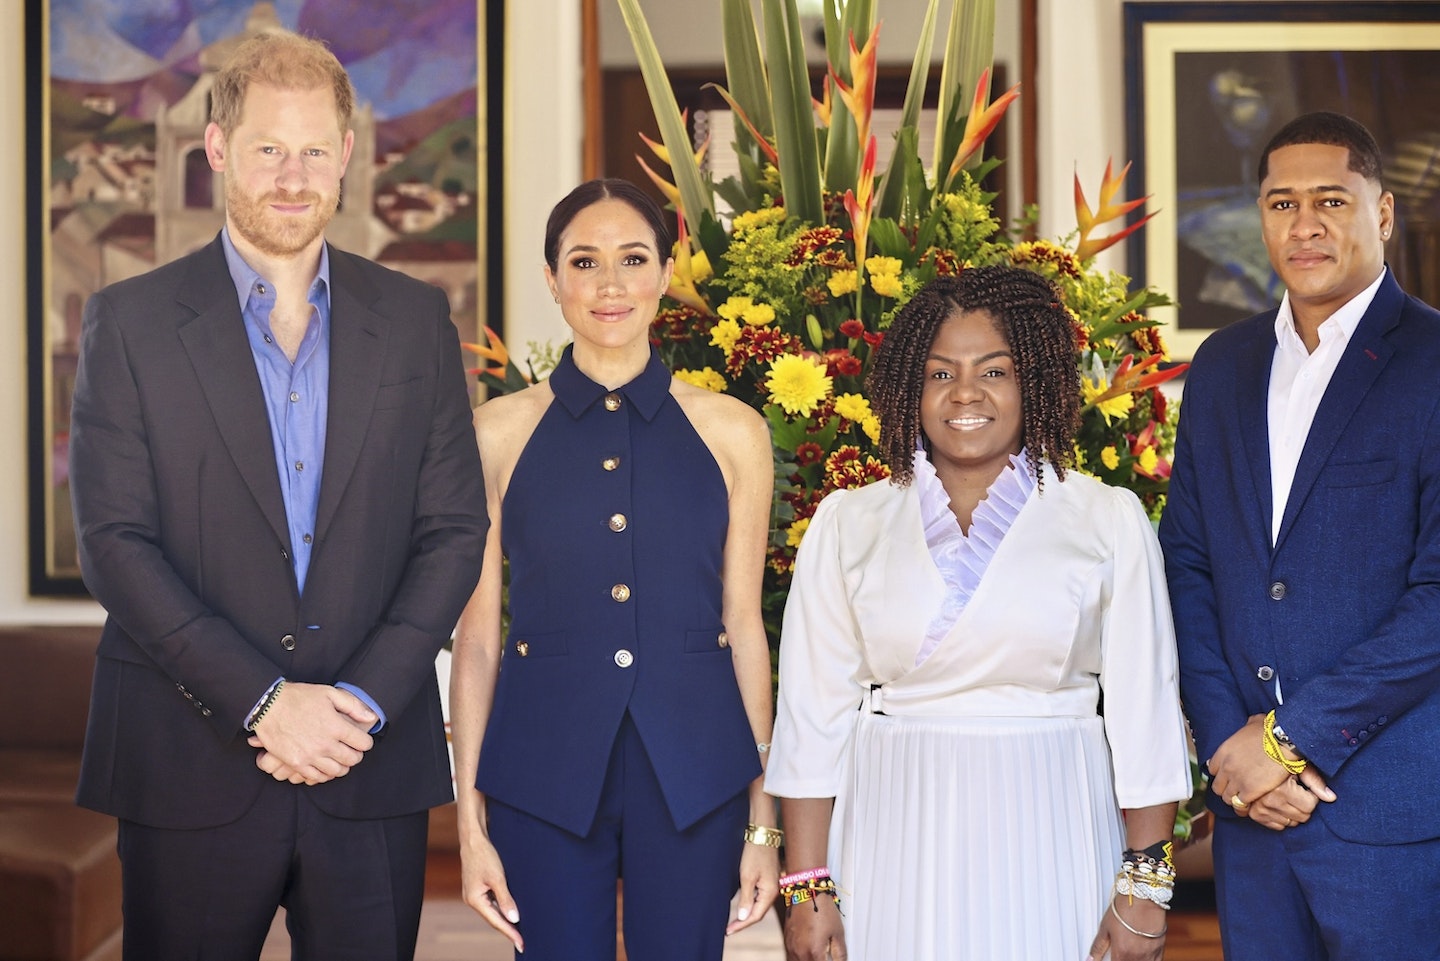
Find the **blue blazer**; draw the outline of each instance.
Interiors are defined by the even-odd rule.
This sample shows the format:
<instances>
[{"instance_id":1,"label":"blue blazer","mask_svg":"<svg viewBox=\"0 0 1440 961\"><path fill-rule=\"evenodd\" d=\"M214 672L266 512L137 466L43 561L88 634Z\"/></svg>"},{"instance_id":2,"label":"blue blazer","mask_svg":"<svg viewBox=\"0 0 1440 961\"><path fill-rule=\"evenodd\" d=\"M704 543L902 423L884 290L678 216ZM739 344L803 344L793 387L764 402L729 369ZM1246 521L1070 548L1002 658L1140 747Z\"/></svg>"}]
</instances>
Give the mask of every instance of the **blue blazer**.
<instances>
[{"instance_id":1,"label":"blue blazer","mask_svg":"<svg viewBox=\"0 0 1440 961\"><path fill-rule=\"evenodd\" d=\"M1325 392L1303 450L1277 540L1271 547L1272 514L1267 409L1276 310L1253 317L1213 334L1198 351L1187 379L1169 498L1160 529L1179 647L1182 695L1201 759L1207 758L1252 715L1277 709L1277 719L1336 792L1338 801L1319 805L1318 814L1340 838L1378 845L1440 837L1440 824L1426 780L1440 759L1440 313L1403 292L1388 271ZM1235 815L1213 794L1209 806L1223 816ZM1276 704L1275 678L1281 681L1284 706Z\"/></svg>"}]
</instances>

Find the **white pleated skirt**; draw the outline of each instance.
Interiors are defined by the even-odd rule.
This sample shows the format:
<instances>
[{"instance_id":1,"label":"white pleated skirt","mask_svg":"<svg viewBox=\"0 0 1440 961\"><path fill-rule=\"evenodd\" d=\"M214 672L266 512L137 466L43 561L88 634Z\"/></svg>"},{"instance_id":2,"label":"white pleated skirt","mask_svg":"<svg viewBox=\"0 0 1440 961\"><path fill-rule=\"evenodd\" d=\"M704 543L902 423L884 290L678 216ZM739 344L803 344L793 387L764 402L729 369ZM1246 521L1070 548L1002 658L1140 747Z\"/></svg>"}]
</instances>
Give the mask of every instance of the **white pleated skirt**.
<instances>
[{"instance_id":1,"label":"white pleated skirt","mask_svg":"<svg viewBox=\"0 0 1440 961\"><path fill-rule=\"evenodd\" d=\"M850 961L1084 961L1107 905L1122 849L1121 820L1114 793L1111 761L1100 718L904 717L861 713L848 761L844 788L836 801L828 862L840 891Z\"/></svg>"}]
</instances>

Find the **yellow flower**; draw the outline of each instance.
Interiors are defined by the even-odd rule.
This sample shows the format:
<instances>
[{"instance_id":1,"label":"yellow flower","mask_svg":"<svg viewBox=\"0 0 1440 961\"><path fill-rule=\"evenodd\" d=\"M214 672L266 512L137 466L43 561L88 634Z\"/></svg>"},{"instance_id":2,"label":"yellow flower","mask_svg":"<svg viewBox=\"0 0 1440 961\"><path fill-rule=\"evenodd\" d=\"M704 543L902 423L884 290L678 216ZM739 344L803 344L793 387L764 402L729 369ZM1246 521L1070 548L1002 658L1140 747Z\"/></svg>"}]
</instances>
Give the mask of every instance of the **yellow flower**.
<instances>
[{"instance_id":1,"label":"yellow flower","mask_svg":"<svg viewBox=\"0 0 1440 961\"><path fill-rule=\"evenodd\" d=\"M732 220L732 229L734 234L740 234L744 232L761 226L783 222L785 215L784 208L776 207L769 207L740 214Z\"/></svg>"},{"instance_id":2,"label":"yellow flower","mask_svg":"<svg viewBox=\"0 0 1440 961\"><path fill-rule=\"evenodd\" d=\"M754 326L765 326L774 320L776 316L774 308L767 304L754 304L742 310L742 316L745 323Z\"/></svg>"},{"instance_id":3,"label":"yellow flower","mask_svg":"<svg viewBox=\"0 0 1440 961\"><path fill-rule=\"evenodd\" d=\"M728 356L734 348L741 332L739 323L733 319L726 318L717 322L711 332L711 344L719 348Z\"/></svg>"},{"instance_id":4,"label":"yellow flower","mask_svg":"<svg viewBox=\"0 0 1440 961\"><path fill-rule=\"evenodd\" d=\"M1101 461L1107 469L1114 470L1119 466L1119 457L1115 445L1107 445L1101 452L1100 457Z\"/></svg>"},{"instance_id":5,"label":"yellow flower","mask_svg":"<svg viewBox=\"0 0 1440 961\"><path fill-rule=\"evenodd\" d=\"M703 282L713 276L713 268L705 252L702 250L694 252L691 256L691 279L695 282Z\"/></svg>"},{"instance_id":6,"label":"yellow flower","mask_svg":"<svg viewBox=\"0 0 1440 961\"><path fill-rule=\"evenodd\" d=\"M861 427L863 431L871 441L873 443L878 445L880 441L881 424L879 418L872 414L861 420Z\"/></svg>"},{"instance_id":7,"label":"yellow flower","mask_svg":"<svg viewBox=\"0 0 1440 961\"><path fill-rule=\"evenodd\" d=\"M1082 392L1085 404L1094 406L1103 416L1108 425L1112 417L1123 417L1131 411L1134 403L1133 396L1129 393L1122 393L1117 396L1103 397L1110 389L1106 379L1102 377L1097 384L1088 377L1082 377Z\"/></svg>"},{"instance_id":8,"label":"yellow flower","mask_svg":"<svg viewBox=\"0 0 1440 961\"><path fill-rule=\"evenodd\" d=\"M897 258L882 256L873 256L865 260L866 270L872 275L879 275L898 276L902 268L902 262Z\"/></svg>"},{"instance_id":9,"label":"yellow flower","mask_svg":"<svg viewBox=\"0 0 1440 961\"><path fill-rule=\"evenodd\" d=\"M873 414L869 401L863 395L854 393L846 393L837 397L835 403L835 410L838 415L845 419L860 423Z\"/></svg>"},{"instance_id":10,"label":"yellow flower","mask_svg":"<svg viewBox=\"0 0 1440 961\"><path fill-rule=\"evenodd\" d=\"M766 383L769 392L768 399L777 404L788 414L808 417L830 393L833 379L825 373L825 367L811 358L787 353L772 361Z\"/></svg>"},{"instance_id":11,"label":"yellow flower","mask_svg":"<svg viewBox=\"0 0 1440 961\"><path fill-rule=\"evenodd\" d=\"M787 530L787 546L794 548L798 548L807 530L810 523L810 517L798 519L790 525Z\"/></svg>"},{"instance_id":12,"label":"yellow flower","mask_svg":"<svg viewBox=\"0 0 1440 961\"><path fill-rule=\"evenodd\" d=\"M857 270L844 270L833 273L827 282L828 289L833 297L839 297L856 292L859 281Z\"/></svg>"},{"instance_id":13,"label":"yellow flower","mask_svg":"<svg viewBox=\"0 0 1440 961\"><path fill-rule=\"evenodd\" d=\"M876 273L870 275L870 282L873 289L883 297L896 298L900 296L903 290L903 285L898 274L886 274Z\"/></svg>"},{"instance_id":14,"label":"yellow flower","mask_svg":"<svg viewBox=\"0 0 1440 961\"><path fill-rule=\"evenodd\" d=\"M672 374L675 378L689 384L717 393L724 393L727 383L723 375L707 366L701 370L676 369Z\"/></svg>"},{"instance_id":15,"label":"yellow flower","mask_svg":"<svg viewBox=\"0 0 1440 961\"><path fill-rule=\"evenodd\" d=\"M1140 454L1137 461L1136 468L1137 472L1148 475L1153 474L1158 462L1158 455L1154 447L1145 447Z\"/></svg>"},{"instance_id":16,"label":"yellow flower","mask_svg":"<svg viewBox=\"0 0 1440 961\"><path fill-rule=\"evenodd\" d=\"M740 322L744 317L744 313L753 306L753 298L740 296L732 296L718 308L717 313L723 318Z\"/></svg>"}]
</instances>

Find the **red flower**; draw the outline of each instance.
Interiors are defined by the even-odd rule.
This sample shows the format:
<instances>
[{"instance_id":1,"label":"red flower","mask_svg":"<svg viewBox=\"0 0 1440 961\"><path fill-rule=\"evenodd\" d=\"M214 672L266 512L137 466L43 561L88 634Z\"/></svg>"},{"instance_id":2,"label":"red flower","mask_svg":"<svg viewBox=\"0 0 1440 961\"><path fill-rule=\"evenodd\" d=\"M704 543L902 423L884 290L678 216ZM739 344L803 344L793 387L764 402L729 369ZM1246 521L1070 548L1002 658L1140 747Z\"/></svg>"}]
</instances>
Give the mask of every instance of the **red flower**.
<instances>
[{"instance_id":1,"label":"red flower","mask_svg":"<svg viewBox=\"0 0 1440 961\"><path fill-rule=\"evenodd\" d=\"M824 451L818 443L806 441L798 445L795 451L796 461L800 466L808 466L820 462L824 455Z\"/></svg>"},{"instance_id":2,"label":"red flower","mask_svg":"<svg viewBox=\"0 0 1440 961\"><path fill-rule=\"evenodd\" d=\"M879 332L874 333L866 332L862 335L865 341L871 348L878 348L884 338L884 334Z\"/></svg>"},{"instance_id":3,"label":"red flower","mask_svg":"<svg viewBox=\"0 0 1440 961\"><path fill-rule=\"evenodd\" d=\"M840 376L856 377L863 371L861 361L848 351L842 348L827 350L824 355L827 371L831 377Z\"/></svg>"},{"instance_id":4,"label":"red flower","mask_svg":"<svg viewBox=\"0 0 1440 961\"><path fill-rule=\"evenodd\" d=\"M863 324L860 320L854 319L849 319L840 324L839 329L840 333L848 338L855 339L859 338L866 332Z\"/></svg>"}]
</instances>

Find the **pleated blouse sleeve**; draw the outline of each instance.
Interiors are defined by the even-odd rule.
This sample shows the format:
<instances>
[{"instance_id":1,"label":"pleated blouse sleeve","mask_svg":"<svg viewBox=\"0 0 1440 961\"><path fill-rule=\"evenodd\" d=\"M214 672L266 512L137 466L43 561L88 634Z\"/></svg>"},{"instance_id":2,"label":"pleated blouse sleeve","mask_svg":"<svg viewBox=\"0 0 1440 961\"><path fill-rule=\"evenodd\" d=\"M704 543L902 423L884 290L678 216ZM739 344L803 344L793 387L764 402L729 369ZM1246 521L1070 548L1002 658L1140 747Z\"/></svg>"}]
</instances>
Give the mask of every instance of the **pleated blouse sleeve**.
<instances>
[{"instance_id":1,"label":"pleated blouse sleeve","mask_svg":"<svg viewBox=\"0 0 1440 961\"><path fill-rule=\"evenodd\" d=\"M829 494L817 508L801 545L784 614L779 651L779 683L776 721L766 775L766 790L773 795L793 798L836 797L842 774L842 763L863 691L858 679L863 662L862 644L849 601L840 553L843 498L850 492L841 490Z\"/></svg>"},{"instance_id":2,"label":"pleated blouse sleeve","mask_svg":"<svg viewBox=\"0 0 1440 961\"><path fill-rule=\"evenodd\" d=\"M1108 606L1102 619L1101 678L1105 727L1114 762L1117 799L1122 808L1137 808L1187 798L1192 791L1185 724L1180 707L1176 647L1161 554L1155 532L1137 497L1129 490L1106 488L1111 500L1112 564Z\"/></svg>"}]
</instances>

